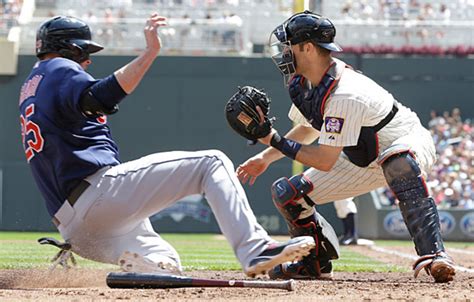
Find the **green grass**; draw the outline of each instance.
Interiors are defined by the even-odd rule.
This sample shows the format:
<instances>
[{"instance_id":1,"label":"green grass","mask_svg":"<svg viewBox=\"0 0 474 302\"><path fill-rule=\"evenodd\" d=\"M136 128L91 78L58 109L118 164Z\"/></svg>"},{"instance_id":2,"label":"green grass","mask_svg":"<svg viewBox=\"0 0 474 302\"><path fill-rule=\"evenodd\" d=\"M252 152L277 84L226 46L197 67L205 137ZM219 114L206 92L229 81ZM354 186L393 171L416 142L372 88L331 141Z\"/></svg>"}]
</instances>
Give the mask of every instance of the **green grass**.
<instances>
[{"instance_id":1,"label":"green grass","mask_svg":"<svg viewBox=\"0 0 474 302\"><path fill-rule=\"evenodd\" d=\"M413 247L413 243L412 241L390 240L377 240L376 243L378 246L382 246L386 247L395 246ZM445 246L448 248L459 248L474 247L474 242L445 242Z\"/></svg>"},{"instance_id":2,"label":"green grass","mask_svg":"<svg viewBox=\"0 0 474 302\"><path fill-rule=\"evenodd\" d=\"M213 234L162 234L162 237L175 247L180 255L185 270L240 270L241 268L229 245L223 236L217 236ZM37 239L41 237L53 237L61 240L59 233L6 232L0 232L0 269L48 268L50 264L49 260L54 256L57 251L55 247L37 244ZM350 250L342 246L340 259L333 262L335 271L356 272L379 272L408 271L409 267L400 267L382 263ZM94 268L117 269L112 265L102 264L77 257L79 267L86 268ZM376 244L380 246L413 246L411 241L377 241ZM468 246L474 246L474 243L447 243L446 246L460 248Z\"/></svg>"}]
</instances>

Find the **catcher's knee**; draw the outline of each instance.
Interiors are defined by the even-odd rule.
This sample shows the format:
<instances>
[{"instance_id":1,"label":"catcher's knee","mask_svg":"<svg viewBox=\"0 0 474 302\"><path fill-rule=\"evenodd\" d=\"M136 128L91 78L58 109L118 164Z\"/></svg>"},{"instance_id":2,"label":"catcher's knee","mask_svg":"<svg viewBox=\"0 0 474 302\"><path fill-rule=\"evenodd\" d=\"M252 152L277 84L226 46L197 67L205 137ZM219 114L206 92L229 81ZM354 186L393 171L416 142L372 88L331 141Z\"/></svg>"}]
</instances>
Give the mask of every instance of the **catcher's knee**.
<instances>
[{"instance_id":1,"label":"catcher's knee","mask_svg":"<svg viewBox=\"0 0 474 302\"><path fill-rule=\"evenodd\" d=\"M413 155L407 151L406 152L395 154L386 159L382 164L384 175L387 183L398 199L402 202L424 198L428 197L428 193L424 179L422 175L421 170Z\"/></svg>"},{"instance_id":2,"label":"catcher's knee","mask_svg":"<svg viewBox=\"0 0 474 302\"><path fill-rule=\"evenodd\" d=\"M273 202L279 211L285 218L289 222L299 219L303 211L314 211L312 205L309 205L302 197L313 190L313 184L309 179L302 174L291 177L290 179L283 177L274 182L271 189Z\"/></svg>"}]
</instances>

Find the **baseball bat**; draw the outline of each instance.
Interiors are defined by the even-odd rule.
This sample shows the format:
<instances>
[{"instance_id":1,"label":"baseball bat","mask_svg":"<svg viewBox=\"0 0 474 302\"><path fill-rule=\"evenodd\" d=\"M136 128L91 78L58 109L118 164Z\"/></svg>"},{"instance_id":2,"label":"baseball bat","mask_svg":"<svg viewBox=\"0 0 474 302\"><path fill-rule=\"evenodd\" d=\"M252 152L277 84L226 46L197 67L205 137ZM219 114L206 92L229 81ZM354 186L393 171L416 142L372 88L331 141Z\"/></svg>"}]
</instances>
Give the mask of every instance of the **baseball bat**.
<instances>
[{"instance_id":1,"label":"baseball bat","mask_svg":"<svg viewBox=\"0 0 474 302\"><path fill-rule=\"evenodd\" d=\"M206 279L174 275L164 275L149 273L112 272L107 275L106 281L109 288L156 288L160 289L190 287L236 287L259 288L282 289L293 291L295 288L295 282L293 279L285 281L248 280L222 280Z\"/></svg>"}]
</instances>

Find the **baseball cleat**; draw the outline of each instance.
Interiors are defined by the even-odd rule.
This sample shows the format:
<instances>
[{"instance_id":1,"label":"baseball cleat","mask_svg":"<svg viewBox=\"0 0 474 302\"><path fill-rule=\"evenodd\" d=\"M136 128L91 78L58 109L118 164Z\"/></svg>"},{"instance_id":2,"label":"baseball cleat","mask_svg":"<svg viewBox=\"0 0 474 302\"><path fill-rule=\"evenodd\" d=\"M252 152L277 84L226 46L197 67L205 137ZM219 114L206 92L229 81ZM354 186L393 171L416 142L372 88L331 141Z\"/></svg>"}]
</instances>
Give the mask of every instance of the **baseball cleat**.
<instances>
[{"instance_id":1,"label":"baseball cleat","mask_svg":"<svg viewBox=\"0 0 474 302\"><path fill-rule=\"evenodd\" d=\"M332 263L329 259L327 262L320 261L320 274L317 276L308 272L303 261L293 262L295 263L289 262L281 264L275 267L269 271L269 275L270 279L282 279L286 280L291 279L300 279L309 280L314 279L327 280L331 280L333 277L332 267Z\"/></svg>"},{"instance_id":2,"label":"baseball cleat","mask_svg":"<svg viewBox=\"0 0 474 302\"><path fill-rule=\"evenodd\" d=\"M310 236L299 236L282 243L273 243L268 246L266 250L250 261L249 265L246 267L245 272L247 276L254 277L260 274L266 274L275 266L290 261L297 261L308 255L315 246L314 238Z\"/></svg>"},{"instance_id":3,"label":"baseball cleat","mask_svg":"<svg viewBox=\"0 0 474 302\"><path fill-rule=\"evenodd\" d=\"M349 235L345 235L339 240L339 244L344 246L351 245L356 245L358 244L358 240L357 236Z\"/></svg>"},{"instance_id":4,"label":"baseball cleat","mask_svg":"<svg viewBox=\"0 0 474 302\"><path fill-rule=\"evenodd\" d=\"M427 273L429 275L433 276L433 277L437 283L445 283L453 280L455 273L455 267L454 263L452 259L446 252L442 251L435 254L427 255L422 256L417 260L413 266L414 272L415 279L423 268Z\"/></svg>"},{"instance_id":5,"label":"baseball cleat","mask_svg":"<svg viewBox=\"0 0 474 302\"><path fill-rule=\"evenodd\" d=\"M451 258L447 254L442 252L437 255L433 261L430 268L430 274L432 275L436 282L441 283L445 283L454 280L455 270L454 263Z\"/></svg>"},{"instance_id":6,"label":"baseball cleat","mask_svg":"<svg viewBox=\"0 0 474 302\"><path fill-rule=\"evenodd\" d=\"M120 257L118 263L121 268L124 272L151 273L162 274L181 274L181 271L176 264L172 260L167 257L163 256L163 261L153 262L145 258L137 253L126 251Z\"/></svg>"}]
</instances>

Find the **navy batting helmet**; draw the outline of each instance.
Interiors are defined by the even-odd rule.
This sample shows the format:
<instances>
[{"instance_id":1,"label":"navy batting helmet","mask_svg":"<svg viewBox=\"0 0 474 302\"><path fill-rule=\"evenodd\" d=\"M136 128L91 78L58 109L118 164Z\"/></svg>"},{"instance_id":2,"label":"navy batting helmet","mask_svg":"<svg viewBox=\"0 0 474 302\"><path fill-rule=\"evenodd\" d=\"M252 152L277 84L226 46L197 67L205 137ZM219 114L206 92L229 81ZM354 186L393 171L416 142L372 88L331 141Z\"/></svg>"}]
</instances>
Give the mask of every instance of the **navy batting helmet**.
<instances>
[{"instance_id":1,"label":"navy batting helmet","mask_svg":"<svg viewBox=\"0 0 474 302\"><path fill-rule=\"evenodd\" d=\"M308 41L311 41L328 50L337 52L342 51L342 48L334 42L336 31L335 27L330 20L312 12L308 11L303 12L295 14L286 20L280 25L276 27L270 36L270 46L272 53L272 58L285 77L285 83L288 83L288 81L295 72L296 68L293 53L290 46Z\"/></svg>"},{"instance_id":2,"label":"navy batting helmet","mask_svg":"<svg viewBox=\"0 0 474 302\"><path fill-rule=\"evenodd\" d=\"M89 58L89 54L97 52L103 49L103 46L91 40L91 34L89 26L85 22L73 17L57 16L42 23L37 32L36 43L36 56L39 57L47 53L57 53L64 57L80 63Z\"/></svg>"}]
</instances>

